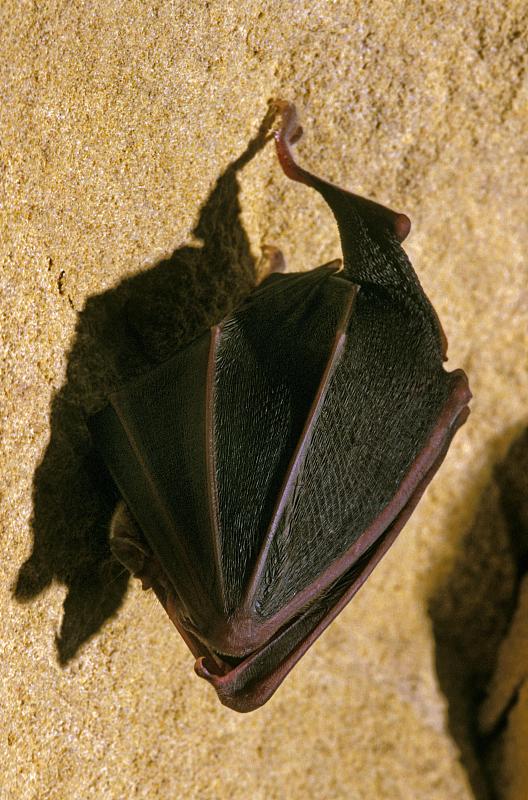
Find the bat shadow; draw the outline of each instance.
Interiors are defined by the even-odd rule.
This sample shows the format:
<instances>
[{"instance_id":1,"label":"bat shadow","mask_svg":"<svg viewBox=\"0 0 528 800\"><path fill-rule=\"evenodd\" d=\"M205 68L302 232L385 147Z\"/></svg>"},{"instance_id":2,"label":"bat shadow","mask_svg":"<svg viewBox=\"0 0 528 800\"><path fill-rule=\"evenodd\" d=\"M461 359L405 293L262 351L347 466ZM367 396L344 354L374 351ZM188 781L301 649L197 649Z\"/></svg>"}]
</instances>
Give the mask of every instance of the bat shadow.
<instances>
[{"instance_id":1,"label":"bat shadow","mask_svg":"<svg viewBox=\"0 0 528 800\"><path fill-rule=\"evenodd\" d=\"M517 608L521 583L528 570L528 428L515 438L505 458L495 466L492 477L482 496L473 522L464 538L451 572L430 600L429 611L434 635L436 667L439 683L448 703L448 724L450 732L457 745L476 800L495 800L503 793L499 790L502 758L502 736L508 724L508 716L518 701L518 692L514 692L490 721L484 713L490 682L499 666L498 656L502 641L508 633Z\"/></svg>"},{"instance_id":2,"label":"bat shadow","mask_svg":"<svg viewBox=\"0 0 528 800\"><path fill-rule=\"evenodd\" d=\"M55 639L59 663L65 665L119 608L127 590L128 574L111 556L108 543L108 523L117 499L105 467L92 449L85 418L102 407L108 394L166 358L222 318L252 289L256 281L256 266L241 219L237 174L270 139L271 110L267 113L257 133L240 156L224 170L202 207L193 233L203 245L180 247L167 259L146 270L122 281L117 287L89 298L78 316L74 342L69 352L65 383L52 399L49 442L33 479L32 553L20 568L13 590L14 598L21 603L33 600L55 580L66 587L62 621Z\"/></svg>"}]
</instances>

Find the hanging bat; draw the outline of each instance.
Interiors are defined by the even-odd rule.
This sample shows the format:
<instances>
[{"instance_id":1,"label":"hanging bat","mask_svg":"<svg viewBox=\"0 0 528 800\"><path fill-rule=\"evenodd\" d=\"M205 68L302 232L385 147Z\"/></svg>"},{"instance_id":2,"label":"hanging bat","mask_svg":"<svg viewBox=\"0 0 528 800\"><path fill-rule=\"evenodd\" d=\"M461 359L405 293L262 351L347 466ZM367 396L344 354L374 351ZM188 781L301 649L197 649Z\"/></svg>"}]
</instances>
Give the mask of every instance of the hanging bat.
<instances>
[{"instance_id":1,"label":"hanging bat","mask_svg":"<svg viewBox=\"0 0 528 800\"><path fill-rule=\"evenodd\" d=\"M468 417L469 386L463 370L445 372L446 342L440 323L401 245L410 228L409 218L330 184L296 165L289 146L302 134L292 105L279 101L281 124L275 135L278 159L287 177L317 189L332 210L339 228L343 258L304 273L270 274L234 312L144 376L111 396L109 405L90 420L91 433L122 496L112 521L111 546L115 555L148 588L152 588L196 659L195 672L213 685L222 703L240 712L252 711L268 700L298 660L351 599L396 538L446 454L453 435ZM275 252L275 269L281 269L281 257Z\"/></svg>"}]
</instances>

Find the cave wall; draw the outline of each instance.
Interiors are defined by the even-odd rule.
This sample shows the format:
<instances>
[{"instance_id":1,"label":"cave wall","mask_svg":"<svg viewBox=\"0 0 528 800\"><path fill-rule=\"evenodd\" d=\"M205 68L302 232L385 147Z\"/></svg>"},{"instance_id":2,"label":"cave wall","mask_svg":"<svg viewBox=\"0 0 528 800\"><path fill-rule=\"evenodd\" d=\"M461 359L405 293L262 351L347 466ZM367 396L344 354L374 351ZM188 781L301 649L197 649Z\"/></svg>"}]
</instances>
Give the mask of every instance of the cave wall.
<instances>
[{"instance_id":1,"label":"cave wall","mask_svg":"<svg viewBox=\"0 0 528 800\"><path fill-rule=\"evenodd\" d=\"M38 3L5 1L0 9L2 113L0 119L0 257L3 429L1 450L2 518L0 649L3 675L0 749L2 798L92 798L410 798L467 800L475 795L448 720L448 702L439 685L429 604L450 575L494 469L526 422L528 318L526 249L528 192L526 6L521 2L308 2L258 2L189 4L176 0ZM138 307L145 290L155 319L168 277L149 283L151 272L177 251L172 289L178 342L224 313L258 279L263 244L281 246L291 270L306 269L340 255L336 228L320 197L283 177L269 143L214 195L221 178L256 134L274 96L295 101L306 133L297 147L300 161L329 179L408 214L414 226L405 246L449 336L449 365L466 369L474 396L471 416L405 530L362 591L305 656L266 707L243 717L220 706L212 690L192 673L192 658L156 601L109 563L104 539L109 500L92 479L84 417L124 375L141 371L141 356L131 356L121 318L131 296ZM232 243L233 263L210 262L215 243L208 238L225 203L238 227ZM501 769L520 775L523 752L518 739L528 724L528 702L523 691ZM502 783L501 798L523 798L522 781Z\"/></svg>"}]
</instances>

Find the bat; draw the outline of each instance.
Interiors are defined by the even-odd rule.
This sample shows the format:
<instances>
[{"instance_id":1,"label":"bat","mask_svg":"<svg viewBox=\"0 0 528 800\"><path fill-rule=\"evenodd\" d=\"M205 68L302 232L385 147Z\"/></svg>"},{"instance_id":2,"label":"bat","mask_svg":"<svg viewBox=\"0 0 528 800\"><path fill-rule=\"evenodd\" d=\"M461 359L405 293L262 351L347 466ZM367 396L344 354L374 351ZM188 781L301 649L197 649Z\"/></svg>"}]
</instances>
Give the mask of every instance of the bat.
<instances>
[{"instance_id":1,"label":"bat","mask_svg":"<svg viewBox=\"0 0 528 800\"><path fill-rule=\"evenodd\" d=\"M447 343L437 316L401 246L411 227L408 217L332 185L297 165L290 146L302 135L293 104L276 101L280 122L274 135L279 162L286 176L317 190L335 215L344 258L303 273L280 274L284 265L279 251L272 252L270 273L231 314L148 373L110 396L108 405L88 422L93 439L122 497L112 519L110 539L113 554L156 595L195 658L195 672L213 686L222 704L243 713L264 705L304 653L355 594L398 535L445 456L455 431L467 420L471 395L463 370L444 370Z\"/></svg>"}]
</instances>

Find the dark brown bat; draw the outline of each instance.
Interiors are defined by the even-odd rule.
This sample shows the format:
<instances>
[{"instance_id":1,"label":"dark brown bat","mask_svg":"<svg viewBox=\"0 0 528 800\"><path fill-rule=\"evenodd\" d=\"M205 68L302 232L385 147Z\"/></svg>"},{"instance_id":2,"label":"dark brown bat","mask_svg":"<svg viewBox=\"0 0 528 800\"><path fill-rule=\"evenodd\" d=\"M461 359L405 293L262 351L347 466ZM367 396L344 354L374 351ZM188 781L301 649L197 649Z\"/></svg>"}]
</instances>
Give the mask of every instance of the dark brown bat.
<instances>
[{"instance_id":1,"label":"dark brown bat","mask_svg":"<svg viewBox=\"0 0 528 800\"><path fill-rule=\"evenodd\" d=\"M344 263L332 262L306 273L269 275L231 315L143 377L110 397L110 404L91 420L91 431L123 498L114 516L111 535L113 552L147 588L151 586L196 659L195 671L214 686L222 703L238 711L251 711L266 702L301 656L354 595L398 535L444 457L453 436L468 416L469 387L463 371L444 371L446 341L436 315L400 244L411 228L408 218L321 180L295 164L289 147L301 134L293 106L280 101L281 125L275 136L279 161L287 176L315 188L331 207L339 227Z\"/></svg>"}]
</instances>

